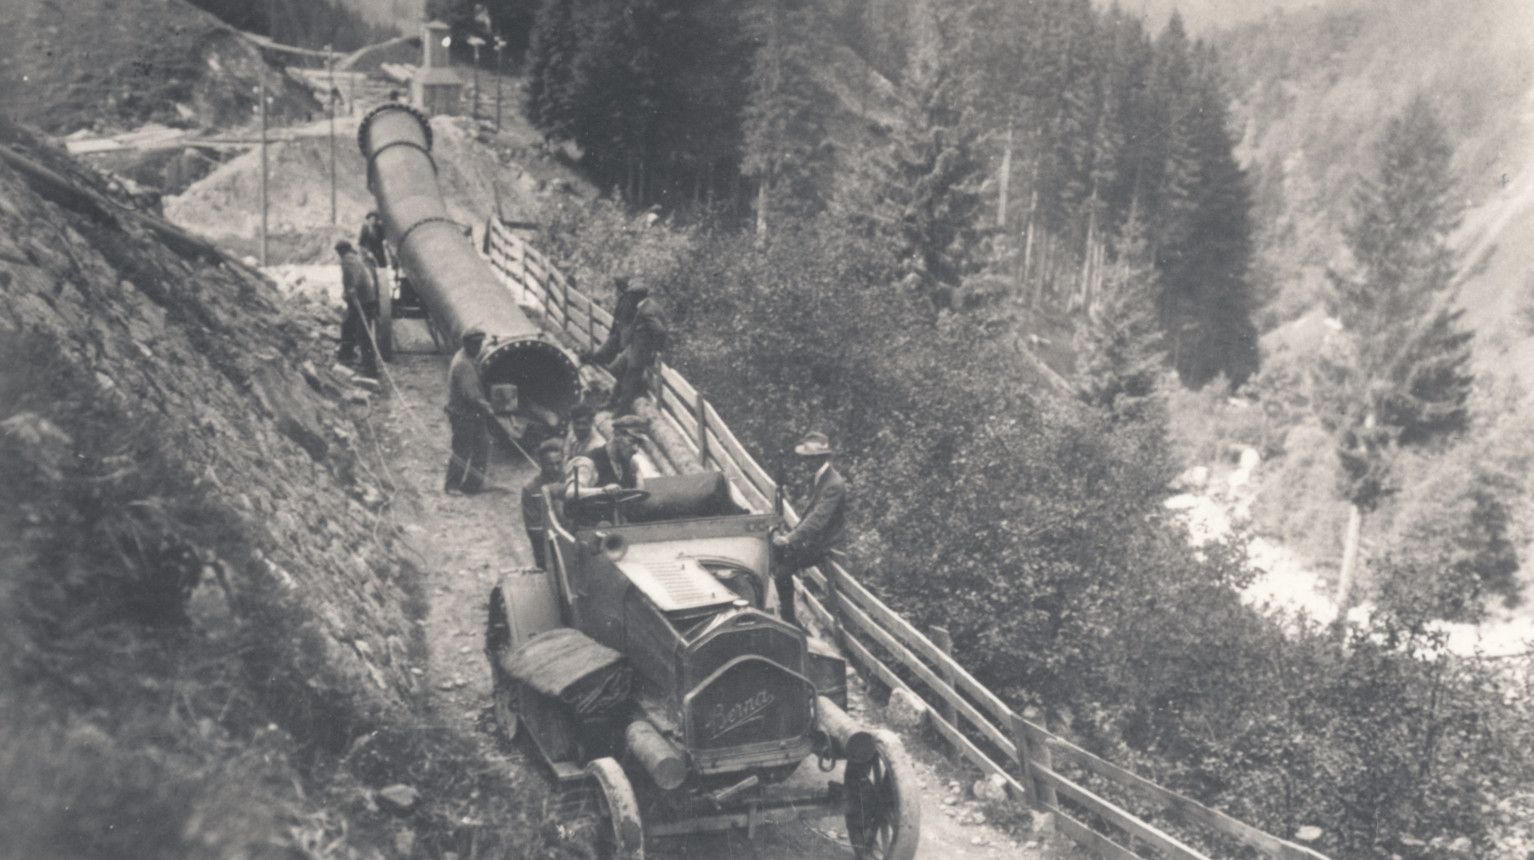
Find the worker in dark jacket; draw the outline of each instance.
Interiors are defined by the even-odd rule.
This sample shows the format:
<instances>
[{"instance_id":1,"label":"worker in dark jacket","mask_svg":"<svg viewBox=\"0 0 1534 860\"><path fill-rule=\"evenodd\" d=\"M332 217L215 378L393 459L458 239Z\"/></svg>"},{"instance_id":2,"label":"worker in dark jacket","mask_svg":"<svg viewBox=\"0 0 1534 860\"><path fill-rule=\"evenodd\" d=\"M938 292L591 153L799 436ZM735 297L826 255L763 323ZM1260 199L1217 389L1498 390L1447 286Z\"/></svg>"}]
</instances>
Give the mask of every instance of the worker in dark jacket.
<instances>
[{"instance_id":1,"label":"worker in dark jacket","mask_svg":"<svg viewBox=\"0 0 1534 860\"><path fill-rule=\"evenodd\" d=\"M813 474L810 493L800 506L801 517L794 529L773 535L774 555L774 578L779 600L780 618L797 625L793 574L803 569L823 564L833 551L840 548L844 535L848 491L846 482L832 465L833 450L825 433L807 432L793 451L800 457L806 471Z\"/></svg>"},{"instance_id":2,"label":"worker in dark jacket","mask_svg":"<svg viewBox=\"0 0 1534 860\"><path fill-rule=\"evenodd\" d=\"M371 257L375 267L387 267L391 265L387 253L384 227L378 211L368 211L358 237L358 246Z\"/></svg>"},{"instance_id":3,"label":"worker in dark jacket","mask_svg":"<svg viewBox=\"0 0 1534 860\"><path fill-rule=\"evenodd\" d=\"M450 459L447 468L444 492L451 494L457 493L472 494L484 488L489 454L489 437L487 423L494 410L485 394L478 367L477 360L486 336L484 330L472 325L461 336L462 347L451 359L449 377L449 400L446 408L452 432Z\"/></svg>"},{"instance_id":4,"label":"worker in dark jacket","mask_svg":"<svg viewBox=\"0 0 1534 860\"><path fill-rule=\"evenodd\" d=\"M342 270L343 298L347 307L342 324L338 360L345 363L354 362L359 344L362 352L362 374L376 378L378 373L377 358L373 337L378 317L379 307L376 274L370 262L362 258L348 241L342 240L334 246L339 257Z\"/></svg>"},{"instance_id":5,"label":"worker in dark jacket","mask_svg":"<svg viewBox=\"0 0 1534 860\"><path fill-rule=\"evenodd\" d=\"M635 399L646 392L644 373L653 366L666 346L668 334L667 325L658 304L645 288L630 286L627 278L619 277L613 281L618 294L613 324L604 343L594 352L581 355L583 360L606 365L617 381L605 408L617 416L632 414Z\"/></svg>"},{"instance_id":6,"label":"worker in dark jacket","mask_svg":"<svg viewBox=\"0 0 1534 860\"><path fill-rule=\"evenodd\" d=\"M541 471L523 487L521 504L525 530L532 546L536 565L540 568L546 568L546 527L545 518L546 506L543 491L545 486L560 483L563 476L564 456L564 445L562 439L547 439L539 446L536 453Z\"/></svg>"}]
</instances>

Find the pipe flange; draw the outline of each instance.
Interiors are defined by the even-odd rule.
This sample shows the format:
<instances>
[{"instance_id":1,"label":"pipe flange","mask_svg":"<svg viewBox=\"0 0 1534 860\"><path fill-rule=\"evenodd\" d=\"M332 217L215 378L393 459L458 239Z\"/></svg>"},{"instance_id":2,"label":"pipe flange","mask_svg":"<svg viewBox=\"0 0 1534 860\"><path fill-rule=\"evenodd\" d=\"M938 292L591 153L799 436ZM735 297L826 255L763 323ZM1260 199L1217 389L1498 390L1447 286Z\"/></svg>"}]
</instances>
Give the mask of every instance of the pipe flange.
<instances>
[{"instance_id":1,"label":"pipe flange","mask_svg":"<svg viewBox=\"0 0 1534 860\"><path fill-rule=\"evenodd\" d=\"M445 216L431 216L418 220L400 234L395 244L398 248L403 248L409 236L419 227L425 224L437 222L450 224L458 228L467 236L471 235L473 231L470 227Z\"/></svg>"},{"instance_id":2,"label":"pipe flange","mask_svg":"<svg viewBox=\"0 0 1534 860\"><path fill-rule=\"evenodd\" d=\"M396 102L387 102L377 106L368 112L360 123L357 134L357 142L360 150L364 156L368 155L366 144L366 132L373 119L378 115L388 110L400 110L409 113L417 120L421 127L425 138L425 147L429 154L433 144L433 136L430 124L429 117L413 106Z\"/></svg>"},{"instance_id":3,"label":"pipe flange","mask_svg":"<svg viewBox=\"0 0 1534 860\"><path fill-rule=\"evenodd\" d=\"M376 195L377 193L374 183L374 169L377 158L386 151L395 147L404 147L413 148L421 152L433 169L433 176L438 175L439 170L429 148L410 140L393 140L374 150L371 154L367 154L366 171L368 190Z\"/></svg>"}]
</instances>

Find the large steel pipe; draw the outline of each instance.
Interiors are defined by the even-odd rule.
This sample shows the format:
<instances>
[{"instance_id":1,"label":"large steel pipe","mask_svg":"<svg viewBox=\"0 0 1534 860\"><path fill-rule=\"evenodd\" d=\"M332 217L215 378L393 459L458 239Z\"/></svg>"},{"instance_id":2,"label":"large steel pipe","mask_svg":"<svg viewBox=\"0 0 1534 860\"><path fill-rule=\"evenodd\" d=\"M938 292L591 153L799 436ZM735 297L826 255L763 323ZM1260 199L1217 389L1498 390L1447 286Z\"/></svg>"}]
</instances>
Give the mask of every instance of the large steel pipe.
<instances>
[{"instance_id":1,"label":"large steel pipe","mask_svg":"<svg viewBox=\"0 0 1534 860\"><path fill-rule=\"evenodd\" d=\"M574 357L527 319L486 261L475 251L467 229L449 218L437 180L429 120L405 104L389 103L376 108L362 120L357 139L368 166L368 181L390 240L404 270L427 309L438 332L456 346L463 331L476 324L489 335L478 362L485 385L516 384L522 413L547 419L549 413L563 417L579 396L579 373Z\"/></svg>"}]
</instances>

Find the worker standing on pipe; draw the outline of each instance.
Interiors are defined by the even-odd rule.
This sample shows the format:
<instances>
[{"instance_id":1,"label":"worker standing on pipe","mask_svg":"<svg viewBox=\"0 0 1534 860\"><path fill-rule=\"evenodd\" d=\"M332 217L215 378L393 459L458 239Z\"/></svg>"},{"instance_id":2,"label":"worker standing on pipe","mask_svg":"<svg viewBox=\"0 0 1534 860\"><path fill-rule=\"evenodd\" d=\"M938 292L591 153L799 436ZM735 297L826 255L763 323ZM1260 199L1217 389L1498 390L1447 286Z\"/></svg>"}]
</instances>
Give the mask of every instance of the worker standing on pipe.
<instances>
[{"instance_id":1,"label":"worker standing on pipe","mask_svg":"<svg viewBox=\"0 0 1534 860\"><path fill-rule=\"evenodd\" d=\"M644 287L630 287L627 277L614 278L614 286L618 294L612 327L605 342L593 353L582 353L581 360L607 365L617 382L605 407L616 417L631 414L637 397L646 393L645 372L654 364L665 347L668 335L667 326L658 304Z\"/></svg>"},{"instance_id":2,"label":"worker standing on pipe","mask_svg":"<svg viewBox=\"0 0 1534 860\"><path fill-rule=\"evenodd\" d=\"M444 492L448 494L475 494L484 488L488 463L490 442L487 422L493 414L493 408L485 394L476 359L479 355L486 336L484 330L472 325L461 336L462 346L451 359L449 375L449 401L445 409L448 415L452 433L450 458L447 468Z\"/></svg>"},{"instance_id":3,"label":"worker standing on pipe","mask_svg":"<svg viewBox=\"0 0 1534 860\"><path fill-rule=\"evenodd\" d=\"M334 246L339 257L342 270L343 297L346 307L340 335L340 346L337 357L343 363L354 362L359 344L362 352L362 374L375 379L378 375L377 356L371 333L376 325L379 309L379 299L376 274L369 262L358 255L349 241L341 240Z\"/></svg>"}]
</instances>

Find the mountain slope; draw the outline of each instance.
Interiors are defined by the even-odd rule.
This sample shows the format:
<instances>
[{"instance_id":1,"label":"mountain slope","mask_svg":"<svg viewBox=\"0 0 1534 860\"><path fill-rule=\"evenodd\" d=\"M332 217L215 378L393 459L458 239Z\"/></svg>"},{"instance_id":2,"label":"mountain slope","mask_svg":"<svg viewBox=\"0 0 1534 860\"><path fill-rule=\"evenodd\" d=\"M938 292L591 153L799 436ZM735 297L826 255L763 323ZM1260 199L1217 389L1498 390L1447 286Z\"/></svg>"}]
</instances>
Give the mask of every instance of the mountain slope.
<instances>
[{"instance_id":1,"label":"mountain slope","mask_svg":"<svg viewBox=\"0 0 1534 860\"><path fill-rule=\"evenodd\" d=\"M1460 299L1469 326L1477 332L1477 360L1482 369L1534 374L1534 347L1520 318L1534 255L1534 219L1527 217L1534 202L1534 8L1518 0L1490 0L1470 6L1445 0L1384 4L1359 0L1271 16L1218 37L1243 134L1239 155L1254 174L1259 223L1265 224L1264 261L1278 285L1273 321L1293 318L1314 305L1325 283L1324 268L1336 259L1341 245L1339 231L1357 175L1368 168L1366 153L1386 121L1420 91L1429 98L1457 140L1455 164L1467 208L1455 242L1463 253Z\"/></svg>"}]
</instances>

